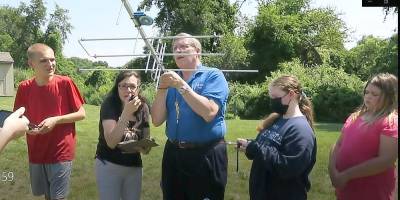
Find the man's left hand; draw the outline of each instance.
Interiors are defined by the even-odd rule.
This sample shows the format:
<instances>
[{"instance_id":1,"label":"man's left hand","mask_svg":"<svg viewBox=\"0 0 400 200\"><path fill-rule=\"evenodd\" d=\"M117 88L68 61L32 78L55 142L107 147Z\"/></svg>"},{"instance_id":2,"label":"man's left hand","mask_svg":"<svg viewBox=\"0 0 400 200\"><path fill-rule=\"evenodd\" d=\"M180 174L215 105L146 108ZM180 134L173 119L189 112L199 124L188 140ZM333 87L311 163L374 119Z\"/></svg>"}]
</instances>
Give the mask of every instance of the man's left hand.
<instances>
[{"instance_id":1,"label":"man's left hand","mask_svg":"<svg viewBox=\"0 0 400 200\"><path fill-rule=\"evenodd\" d=\"M161 75L160 80L160 87L173 87L178 89L182 87L185 83L185 82L176 72L172 71L168 71Z\"/></svg>"},{"instance_id":2,"label":"man's left hand","mask_svg":"<svg viewBox=\"0 0 400 200\"><path fill-rule=\"evenodd\" d=\"M41 122L38 126L39 127L38 130L39 134L44 134L49 132L54 128L57 123L58 119L58 117L50 117L46 119Z\"/></svg>"}]
</instances>

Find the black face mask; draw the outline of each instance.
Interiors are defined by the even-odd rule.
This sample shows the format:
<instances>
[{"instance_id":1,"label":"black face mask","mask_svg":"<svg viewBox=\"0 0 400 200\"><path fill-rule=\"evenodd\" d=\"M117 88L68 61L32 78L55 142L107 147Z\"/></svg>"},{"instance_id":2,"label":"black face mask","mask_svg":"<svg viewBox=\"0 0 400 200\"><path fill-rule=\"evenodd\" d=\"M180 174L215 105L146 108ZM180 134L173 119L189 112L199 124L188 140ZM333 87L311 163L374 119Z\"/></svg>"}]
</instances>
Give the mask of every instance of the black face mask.
<instances>
[{"instance_id":1,"label":"black face mask","mask_svg":"<svg viewBox=\"0 0 400 200\"><path fill-rule=\"evenodd\" d=\"M279 98L274 98L272 99L271 97L270 102L271 109L272 111L277 113L283 115L287 112L289 105L283 105L281 101L282 99L282 97L277 97Z\"/></svg>"}]
</instances>

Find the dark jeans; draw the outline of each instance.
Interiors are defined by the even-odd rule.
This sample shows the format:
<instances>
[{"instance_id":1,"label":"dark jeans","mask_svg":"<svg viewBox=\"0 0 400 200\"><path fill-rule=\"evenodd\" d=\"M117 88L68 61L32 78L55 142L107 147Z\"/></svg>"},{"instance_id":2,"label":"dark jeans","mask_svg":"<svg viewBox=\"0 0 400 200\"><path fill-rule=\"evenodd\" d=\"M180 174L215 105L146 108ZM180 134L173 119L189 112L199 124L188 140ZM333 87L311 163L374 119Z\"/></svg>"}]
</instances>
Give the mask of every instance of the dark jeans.
<instances>
[{"instance_id":1,"label":"dark jeans","mask_svg":"<svg viewBox=\"0 0 400 200\"><path fill-rule=\"evenodd\" d=\"M162 177L161 184L164 200L223 200L224 198L225 187L227 182L227 157L226 144L222 143L217 143L202 147L182 149L173 144L167 140L164 151L162 165Z\"/></svg>"}]
</instances>

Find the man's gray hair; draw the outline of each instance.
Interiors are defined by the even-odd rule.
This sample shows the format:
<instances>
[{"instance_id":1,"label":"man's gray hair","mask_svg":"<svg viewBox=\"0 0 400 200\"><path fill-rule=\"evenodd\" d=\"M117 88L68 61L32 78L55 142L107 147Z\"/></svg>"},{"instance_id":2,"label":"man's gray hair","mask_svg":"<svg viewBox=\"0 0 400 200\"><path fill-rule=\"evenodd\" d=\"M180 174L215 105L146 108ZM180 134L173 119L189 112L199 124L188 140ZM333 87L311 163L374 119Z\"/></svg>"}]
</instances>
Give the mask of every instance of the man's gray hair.
<instances>
[{"instance_id":1,"label":"man's gray hair","mask_svg":"<svg viewBox=\"0 0 400 200\"><path fill-rule=\"evenodd\" d=\"M183 33L180 33L175 36L180 37L182 38L175 38L173 41L173 45L175 42L176 41L182 39L188 39L190 45L197 49L199 54L200 53L202 52L202 48L201 44L199 40L195 38L191 35L187 33L181 32Z\"/></svg>"}]
</instances>

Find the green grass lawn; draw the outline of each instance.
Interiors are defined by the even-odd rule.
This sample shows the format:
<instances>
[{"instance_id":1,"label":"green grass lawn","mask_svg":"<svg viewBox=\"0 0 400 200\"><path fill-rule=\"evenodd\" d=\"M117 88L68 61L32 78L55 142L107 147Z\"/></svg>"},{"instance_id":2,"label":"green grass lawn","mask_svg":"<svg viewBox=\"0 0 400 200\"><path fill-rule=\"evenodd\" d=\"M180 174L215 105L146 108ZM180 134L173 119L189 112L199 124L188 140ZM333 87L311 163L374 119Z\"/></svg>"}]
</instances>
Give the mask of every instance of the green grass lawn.
<instances>
[{"instance_id":1,"label":"green grass lawn","mask_svg":"<svg viewBox=\"0 0 400 200\"><path fill-rule=\"evenodd\" d=\"M98 129L99 107L89 105L85 105L86 112L87 116L85 120L77 123L77 142L76 157L73 164L73 168L70 194L68 199L73 200L79 200L98 199L95 181L94 164L94 156L96 148L98 135ZM27 150L25 138L21 138L11 142L4 150L0 156L0 174L5 174L13 175L13 181L0 181L0 200L8 200L15 199L19 200L32 199L44 199L42 198L35 198L31 195L28 168ZM328 153L331 146L336 140L341 126L340 124L317 124L316 131L318 146L317 162L311 174L311 179L312 187L309 193L309 199L314 200L328 200L335 199L333 188L331 187L327 170ZM166 138L164 134L164 127L151 127L151 134L161 146L152 149L150 154L142 156L144 165L143 172L144 175L143 180L142 199L147 200L153 200L162 199L160 187L161 167L161 161L163 148ZM230 200L244 200L249 199L248 194L248 181L251 163L241 153L239 157L239 172L236 172L236 152L232 146L228 148L229 167L228 172L228 181L226 192L225 199ZM256 134L255 130L258 120L227 120L228 133L225 138L230 141L235 141L237 137L248 138L254 138ZM0 109L11 109L13 104L14 97L0 97Z\"/></svg>"}]
</instances>

